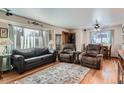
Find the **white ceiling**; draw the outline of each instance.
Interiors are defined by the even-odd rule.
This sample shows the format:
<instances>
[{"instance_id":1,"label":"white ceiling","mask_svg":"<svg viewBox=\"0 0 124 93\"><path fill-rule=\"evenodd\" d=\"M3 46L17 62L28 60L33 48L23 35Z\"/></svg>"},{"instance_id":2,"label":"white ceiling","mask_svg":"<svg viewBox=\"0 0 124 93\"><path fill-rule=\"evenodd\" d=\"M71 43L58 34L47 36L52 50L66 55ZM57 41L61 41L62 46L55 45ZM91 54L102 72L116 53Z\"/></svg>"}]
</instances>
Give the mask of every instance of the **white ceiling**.
<instances>
[{"instance_id":1,"label":"white ceiling","mask_svg":"<svg viewBox=\"0 0 124 93\"><path fill-rule=\"evenodd\" d=\"M9 8L13 14L14 14L26 17L40 21L48 23L54 25L66 28L71 28L71 29L75 28L79 28L93 25L94 24L95 24L96 19L98 20L100 24L105 25L115 25L124 23L124 9L114 8L103 8L105 9L101 8Z\"/></svg>"}]
</instances>

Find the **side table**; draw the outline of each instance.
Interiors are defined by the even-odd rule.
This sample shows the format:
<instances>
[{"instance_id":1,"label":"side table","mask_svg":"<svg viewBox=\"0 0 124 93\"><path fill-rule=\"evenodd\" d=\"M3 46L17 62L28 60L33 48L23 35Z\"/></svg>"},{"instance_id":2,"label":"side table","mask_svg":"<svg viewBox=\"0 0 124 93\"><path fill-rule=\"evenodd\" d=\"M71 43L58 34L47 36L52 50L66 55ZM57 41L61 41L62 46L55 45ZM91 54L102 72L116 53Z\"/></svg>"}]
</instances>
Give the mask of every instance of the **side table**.
<instances>
[{"instance_id":1,"label":"side table","mask_svg":"<svg viewBox=\"0 0 124 93\"><path fill-rule=\"evenodd\" d=\"M0 55L0 78L2 78L2 75L3 71L11 70L12 69L11 62L10 58L11 54L3 54L5 55Z\"/></svg>"},{"instance_id":2,"label":"side table","mask_svg":"<svg viewBox=\"0 0 124 93\"><path fill-rule=\"evenodd\" d=\"M80 51L76 51L75 53L74 51L75 59L74 63L78 64L79 62L80 64L79 55L82 53Z\"/></svg>"}]
</instances>

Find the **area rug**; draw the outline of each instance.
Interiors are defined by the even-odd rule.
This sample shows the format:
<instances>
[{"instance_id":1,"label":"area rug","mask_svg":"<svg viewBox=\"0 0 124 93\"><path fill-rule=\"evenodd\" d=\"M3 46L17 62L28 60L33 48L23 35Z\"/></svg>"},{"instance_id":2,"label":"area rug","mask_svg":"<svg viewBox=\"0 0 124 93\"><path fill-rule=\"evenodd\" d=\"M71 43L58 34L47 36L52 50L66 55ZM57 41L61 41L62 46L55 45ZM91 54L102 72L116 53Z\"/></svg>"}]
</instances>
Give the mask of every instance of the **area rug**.
<instances>
[{"instance_id":1,"label":"area rug","mask_svg":"<svg viewBox=\"0 0 124 93\"><path fill-rule=\"evenodd\" d=\"M17 81L13 82L16 84L76 84L80 83L80 82L86 75L89 71L90 69L79 65L68 63L59 63L53 66L36 73L29 76L21 79Z\"/></svg>"}]
</instances>

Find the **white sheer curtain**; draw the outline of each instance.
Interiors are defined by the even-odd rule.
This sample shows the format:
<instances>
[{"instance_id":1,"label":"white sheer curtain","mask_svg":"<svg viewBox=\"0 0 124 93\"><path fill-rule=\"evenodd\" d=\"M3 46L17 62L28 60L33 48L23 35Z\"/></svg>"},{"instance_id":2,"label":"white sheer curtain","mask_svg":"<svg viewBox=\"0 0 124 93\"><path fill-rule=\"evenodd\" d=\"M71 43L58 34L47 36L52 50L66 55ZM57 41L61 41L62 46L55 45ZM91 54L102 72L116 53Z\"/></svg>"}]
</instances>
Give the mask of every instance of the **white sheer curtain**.
<instances>
[{"instance_id":1,"label":"white sheer curtain","mask_svg":"<svg viewBox=\"0 0 124 93\"><path fill-rule=\"evenodd\" d=\"M22 27L14 26L10 25L10 31L9 29L10 34L8 35L10 35L10 39L14 42L14 49L20 49L35 48L41 48L48 47L48 43L50 39L49 36L49 34L50 36L49 31L43 31L31 29Z\"/></svg>"},{"instance_id":2,"label":"white sheer curtain","mask_svg":"<svg viewBox=\"0 0 124 93\"><path fill-rule=\"evenodd\" d=\"M101 44L111 44L112 42L112 32L110 31L101 31L97 32L91 32L90 35L90 43L94 44L98 44L96 43Z\"/></svg>"}]
</instances>

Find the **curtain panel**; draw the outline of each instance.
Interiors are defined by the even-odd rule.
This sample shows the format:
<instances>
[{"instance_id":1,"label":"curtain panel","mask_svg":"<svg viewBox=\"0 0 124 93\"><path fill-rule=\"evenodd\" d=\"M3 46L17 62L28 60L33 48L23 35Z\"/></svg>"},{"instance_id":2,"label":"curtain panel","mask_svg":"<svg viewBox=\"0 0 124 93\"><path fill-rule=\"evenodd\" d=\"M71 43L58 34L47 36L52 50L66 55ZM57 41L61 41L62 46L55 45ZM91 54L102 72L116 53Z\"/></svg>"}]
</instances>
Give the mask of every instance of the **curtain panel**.
<instances>
[{"instance_id":1,"label":"curtain panel","mask_svg":"<svg viewBox=\"0 0 124 93\"><path fill-rule=\"evenodd\" d=\"M43 48L48 47L48 43L50 40L50 31L44 30L39 30L31 29L23 27L16 26L12 25L9 25L9 38L13 41L14 45L13 43L13 49L20 49L35 48Z\"/></svg>"}]
</instances>

